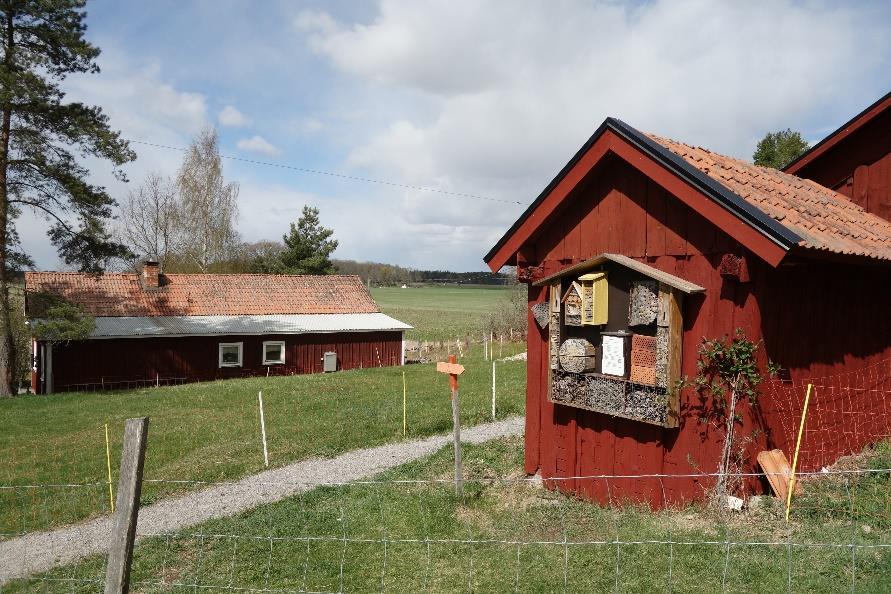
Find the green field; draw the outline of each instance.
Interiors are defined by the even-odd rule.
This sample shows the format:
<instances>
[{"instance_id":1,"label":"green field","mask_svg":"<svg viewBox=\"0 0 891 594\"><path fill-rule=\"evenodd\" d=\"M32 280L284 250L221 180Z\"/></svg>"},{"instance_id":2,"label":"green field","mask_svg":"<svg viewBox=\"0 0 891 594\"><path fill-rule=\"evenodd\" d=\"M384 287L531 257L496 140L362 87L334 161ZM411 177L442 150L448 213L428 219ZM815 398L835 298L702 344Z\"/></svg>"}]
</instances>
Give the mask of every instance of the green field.
<instances>
[{"instance_id":1,"label":"green field","mask_svg":"<svg viewBox=\"0 0 891 594\"><path fill-rule=\"evenodd\" d=\"M50 396L25 396L0 401L0 486L20 486L14 489L0 489L0 534L14 535L108 513L108 498L103 424L108 423L111 436L113 466L116 470L124 419L143 415L151 417L146 465L147 479L215 481L237 478L263 469L257 401L257 391L263 390L271 467L314 456L331 456L354 449L402 440L402 372L406 374L408 398L408 439L449 431L452 423L446 379L429 364L300 376L241 379L119 392L58 394ZM470 425L491 420L491 363L483 361L481 348L476 347L461 360L467 369L461 380L463 424ZM499 417L522 414L525 379L525 362L501 362L497 379ZM146 483L142 502L150 503L181 488L171 484ZM510 345L510 354L522 348L522 344Z\"/></svg>"},{"instance_id":2,"label":"green field","mask_svg":"<svg viewBox=\"0 0 891 594\"><path fill-rule=\"evenodd\" d=\"M852 478L822 477L805 483L804 496L797 499L791 525L784 522L780 503L756 512L722 515L697 506L657 512L634 506L603 507L548 491L525 480L522 474L522 440L510 439L465 448L466 491L460 500L449 482L413 482L419 479L448 479L451 469L451 448L381 475L381 482L322 488L230 518L212 521L168 536L147 539L135 549L132 583L138 592L222 590L292 592L396 591L401 592L505 592L786 592L789 584L794 592L888 592L891 587L891 516L888 512L888 473L866 474ZM9 586L9 591L96 592L104 573L104 557L99 557ZM860 464L860 468L887 468L891 462L891 448L886 445Z\"/></svg>"},{"instance_id":3,"label":"green field","mask_svg":"<svg viewBox=\"0 0 891 594\"><path fill-rule=\"evenodd\" d=\"M468 335L481 337L486 319L506 303L511 290L501 286L481 287L439 286L409 287L408 288L390 287L371 288L371 293L383 312L413 326L414 330L407 333L408 338L418 340L445 340L463 338Z\"/></svg>"}]
</instances>

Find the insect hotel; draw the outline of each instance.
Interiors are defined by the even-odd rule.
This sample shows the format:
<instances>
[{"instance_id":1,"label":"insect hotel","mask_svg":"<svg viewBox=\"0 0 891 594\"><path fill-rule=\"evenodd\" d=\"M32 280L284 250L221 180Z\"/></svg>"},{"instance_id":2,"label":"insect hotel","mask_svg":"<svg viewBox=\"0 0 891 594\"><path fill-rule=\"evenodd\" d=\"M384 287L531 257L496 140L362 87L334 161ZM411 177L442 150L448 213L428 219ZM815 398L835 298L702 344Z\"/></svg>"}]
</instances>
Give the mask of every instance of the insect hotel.
<instances>
[{"instance_id":1,"label":"insect hotel","mask_svg":"<svg viewBox=\"0 0 891 594\"><path fill-rule=\"evenodd\" d=\"M545 288L548 292L549 314L546 323L549 340L549 385L548 398L550 402L666 427L677 427L679 408L677 385L680 379L680 363L683 295L705 291L702 287L618 254L604 254L534 282L533 286Z\"/></svg>"},{"instance_id":2,"label":"insect hotel","mask_svg":"<svg viewBox=\"0 0 891 594\"><path fill-rule=\"evenodd\" d=\"M868 201L857 203L844 194L805 179L639 131L611 117L605 121L484 258L492 271L515 264L520 281L528 284L529 317L524 470L543 475L546 484L598 501L643 501L655 507L704 497L716 472L724 438L724 429L703 421L714 402L680 381L697 375L698 350L703 338L731 336L740 328L758 347L759 367L765 369L769 360L783 366L780 384L795 387L808 378L830 376L891 360L891 282L891 224L884 217L891 213L891 183L875 185ZM756 404L740 403L737 431L752 436L740 454L744 471L757 472L756 453L780 447L789 455L798 418L764 394ZM826 439L816 456L803 451L800 468L817 470L857 444ZM814 415L808 430L854 435L855 416ZM860 447L890 428L860 422L856 440ZM848 171L835 162L852 136L833 146L833 171ZM754 478L746 482L749 494L767 489L766 483ZM860 172L859 151L853 151L846 164ZM887 143L873 147L887 163L890 158ZM870 184L887 170L876 165L870 169ZM869 123L887 130L890 117ZM790 401L803 400L803 393L789 392ZM811 176L820 162L808 160ZM872 405L864 399L862 420Z\"/></svg>"}]
</instances>

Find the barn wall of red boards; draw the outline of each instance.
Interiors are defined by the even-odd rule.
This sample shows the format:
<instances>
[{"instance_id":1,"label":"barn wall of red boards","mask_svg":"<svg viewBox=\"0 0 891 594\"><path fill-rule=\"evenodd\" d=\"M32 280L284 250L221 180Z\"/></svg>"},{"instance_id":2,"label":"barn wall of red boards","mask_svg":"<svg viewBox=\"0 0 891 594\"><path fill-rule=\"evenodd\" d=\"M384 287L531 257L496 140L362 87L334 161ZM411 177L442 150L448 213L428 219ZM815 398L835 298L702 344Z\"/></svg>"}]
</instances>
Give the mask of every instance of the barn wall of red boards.
<instances>
[{"instance_id":1,"label":"barn wall of red boards","mask_svg":"<svg viewBox=\"0 0 891 594\"><path fill-rule=\"evenodd\" d=\"M811 179L844 195L865 209L887 220L891 220L891 150L891 93L889 93L797 160L786 167L785 171L804 178Z\"/></svg>"},{"instance_id":2,"label":"barn wall of red boards","mask_svg":"<svg viewBox=\"0 0 891 594\"><path fill-rule=\"evenodd\" d=\"M397 365L402 363L402 331L381 331L377 332L342 332L326 334L240 335L215 336L126 338L98 339L56 344L53 348L53 383L55 392L113 386L116 381L180 379L186 381L198 381L262 375L296 374L317 373L323 370L324 352L336 352L338 370ZM219 363L219 343L242 343L242 365L235 367L221 367ZM281 341L285 343L285 364L263 365L263 345L264 341Z\"/></svg>"},{"instance_id":3,"label":"barn wall of red boards","mask_svg":"<svg viewBox=\"0 0 891 594\"><path fill-rule=\"evenodd\" d=\"M770 359L783 367L789 379L829 375L890 357L891 318L887 311L891 296L887 269L842 261L800 259L790 255L778 268L767 263L625 160L608 154L591 173L577 183L558 210L516 251L516 265L529 283L529 308L548 299L548 287L534 287L531 282L603 253L621 254L705 288L704 293L687 296L683 304L681 375L693 378L696 374L697 351L702 339L732 335L738 327L753 341L763 341L759 360L763 370ZM722 435L714 427L700 422L702 404L695 390L685 389L680 392L679 427L663 427L553 403L548 399L548 332L538 327L530 311L526 407L525 470L531 474L540 471L545 478L602 475L687 475L717 471ZM627 499L659 505L702 497L707 483L689 475L671 479L559 480L560 487L596 500ZM769 402L754 408L742 403L740 433L758 436L745 448L752 472L757 451L771 448L787 436L777 434L783 420L771 417ZM745 263L746 275L733 277L721 274L721 262L730 255ZM756 493L765 486L754 478L747 485Z\"/></svg>"}]
</instances>

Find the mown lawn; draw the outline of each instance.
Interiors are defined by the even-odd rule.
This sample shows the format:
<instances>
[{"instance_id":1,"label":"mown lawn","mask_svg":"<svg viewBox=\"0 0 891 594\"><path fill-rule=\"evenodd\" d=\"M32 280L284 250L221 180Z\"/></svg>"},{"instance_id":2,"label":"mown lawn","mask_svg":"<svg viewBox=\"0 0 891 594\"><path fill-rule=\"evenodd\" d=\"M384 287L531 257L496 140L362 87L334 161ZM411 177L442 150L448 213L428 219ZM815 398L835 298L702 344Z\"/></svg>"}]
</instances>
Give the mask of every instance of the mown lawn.
<instances>
[{"instance_id":1,"label":"mown lawn","mask_svg":"<svg viewBox=\"0 0 891 594\"><path fill-rule=\"evenodd\" d=\"M271 467L314 456L331 456L350 450L402 439L403 370L406 377L408 397L408 439L451 430L451 413L447 379L430 364L301 376L241 379L119 392L58 394L50 396L26 396L0 401L0 535L13 535L80 520L109 511L103 424L108 423L115 484L124 419L149 415L150 423L145 475L147 479L218 481L240 477L264 469L257 402L258 391L263 391ZM468 369L461 379L462 424L471 425L491 420L491 363L483 360L481 349L475 348L461 361ZM524 412L525 361L498 363L497 408L499 418ZM190 486L147 483L142 493L145 504ZM513 344L511 354L524 346Z\"/></svg>"},{"instance_id":2,"label":"mown lawn","mask_svg":"<svg viewBox=\"0 0 891 594\"><path fill-rule=\"evenodd\" d=\"M791 525L784 523L781 504L768 505L763 511L719 515L696 506L657 512L635 506L609 508L558 495L528 481L522 475L522 441L515 438L465 448L465 472L471 479L461 500L448 482L411 482L420 479L449 479L452 460L451 448L380 475L381 482L322 488L230 518L214 521L174 534L145 540L136 549L133 573L134 592L223 590L252 591L545 592L785 592L790 584L793 592L886 592L891 590L891 551L888 473L879 473L847 479L821 477L805 484L805 495L797 499ZM95 591L103 574L104 557L98 557L11 585L8 591ZM891 451L887 444L862 464L871 468L889 468Z\"/></svg>"},{"instance_id":3,"label":"mown lawn","mask_svg":"<svg viewBox=\"0 0 891 594\"><path fill-rule=\"evenodd\" d=\"M479 339L485 322L498 307L504 307L509 295L509 289L498 286L486 287L431 286L410 288L388 287L372 288L371 293L383 312L413 326L414 330L407 333L407 338L418 340L452 340L472 335Z\"/></svg>"}]
</instances>

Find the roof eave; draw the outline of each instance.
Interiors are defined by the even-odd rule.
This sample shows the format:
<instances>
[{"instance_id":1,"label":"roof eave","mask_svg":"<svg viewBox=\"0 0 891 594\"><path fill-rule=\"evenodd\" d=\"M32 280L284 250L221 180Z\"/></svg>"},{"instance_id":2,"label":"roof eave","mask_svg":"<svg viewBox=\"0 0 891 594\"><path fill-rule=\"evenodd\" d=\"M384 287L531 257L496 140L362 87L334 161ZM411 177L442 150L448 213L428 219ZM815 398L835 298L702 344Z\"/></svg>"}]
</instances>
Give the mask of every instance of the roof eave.
<instances>
[{"instance_id":1,"label":"roof eave","mask_svg":"<svg viewBox=\"0 0 891 594\"><path fill-rule=\"evenodd\" d=\"M783 172L795 175L814 161L855 132L860 129L880 114L891 107L891 90L882 97L873 103L835 130L784 167Z\"/></svg>"},{"instance_id":2,"label":"roof eave","mask_svg":"<svg viewBox=\"0 0 891 594\"><path fill-rule=\"evenodd\" d=\"M600 138L608 130L703 194L786 252L801 241L800 236L690 164L682 158L620 120L609 116L595 132L486 255L483 259L493 271L508 263L513 254L502 255L500 260L492 262L505 245L555 188Z\"/></svg>"},{"instance_id":3,"label":"roof eave","mask_svg":"<svg viewBox=\"0 0 891 594\"><path fill-rule=\"evenodd\" d=\"M684 279L620 254L605 253L598 256L568 267L556 273L552 274L533 283L533 286L541 286L549 284L553 281L568 275L584 272L607 262L611 262L639 272L652 279L688 294L705 293L705 288Z\"/></svg>"}]
</instances>

